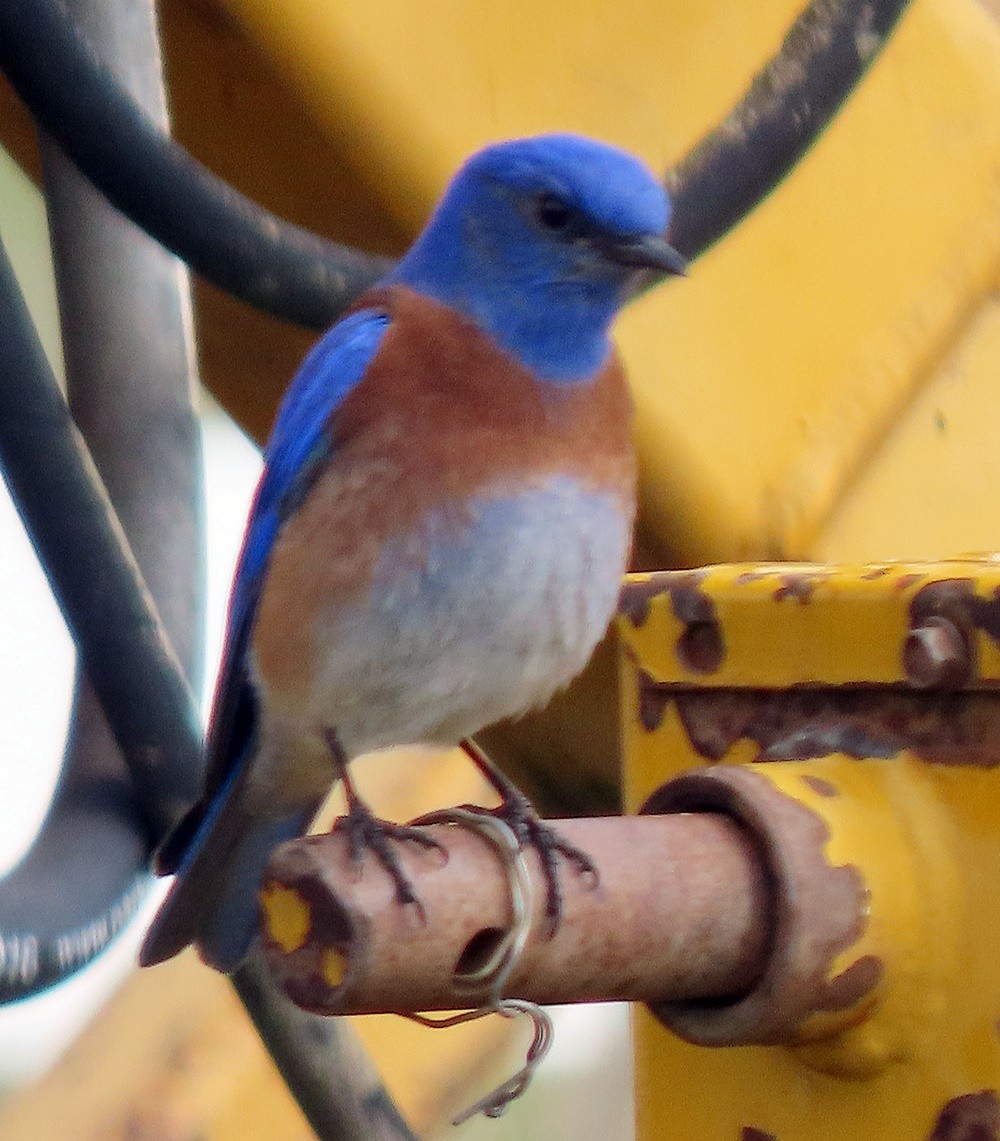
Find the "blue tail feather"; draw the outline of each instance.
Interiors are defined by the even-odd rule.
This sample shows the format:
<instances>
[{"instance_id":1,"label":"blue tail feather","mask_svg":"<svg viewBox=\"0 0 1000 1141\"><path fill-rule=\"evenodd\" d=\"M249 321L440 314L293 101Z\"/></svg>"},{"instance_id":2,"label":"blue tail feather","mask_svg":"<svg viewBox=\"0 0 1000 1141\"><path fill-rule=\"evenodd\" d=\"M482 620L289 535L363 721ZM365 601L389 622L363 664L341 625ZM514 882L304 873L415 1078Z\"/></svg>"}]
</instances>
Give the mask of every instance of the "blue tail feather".
<instances>
[{"instance_id":1,"label":"blue tail feather","mask_svg":"<svg viewBox=\"0 0 1000 1141\"><path fill-rule=\"evenodd\" d=\"M146 967L170 957L194 942L208 964L227 973L235 969L249 951L257 929L258 913L257 891L270 853L279 844L305 832L320 803L275 805L275 814L263 815L258 804L252 812L244 804L241 766L211 801L179 862L174 883L148 931L138 959Z\"/></svg>"},{"instance_id":2,"label":"blue tail feather","mask_svg":"<svg viewBox=\"0 0 1000 1141\"><path fill-rule=\"evenodd\" d=\"M258 925L258 902L257 895L268 858L277 845L300 835L306 830L314 812L310 811L274 818L257 818L251 822L228 858L218 891L199 926L196 942L203 958L209 965L228 973L235 969L250 950Z\"/></svg>"}]
</instances>

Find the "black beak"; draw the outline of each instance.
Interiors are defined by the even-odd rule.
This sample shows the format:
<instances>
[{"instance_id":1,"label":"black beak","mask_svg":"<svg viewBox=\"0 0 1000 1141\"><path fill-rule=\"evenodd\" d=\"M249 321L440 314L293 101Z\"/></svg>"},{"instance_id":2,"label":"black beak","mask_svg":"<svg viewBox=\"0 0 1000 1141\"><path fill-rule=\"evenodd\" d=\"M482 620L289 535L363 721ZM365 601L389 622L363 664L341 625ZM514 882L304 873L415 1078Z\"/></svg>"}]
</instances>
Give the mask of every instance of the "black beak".
<instances>
[{"instance_id":1,"label":"black beak","mask_svg":"<svg viewBox=\"0 0 1000 1141\"><path fill-rule=\"evenodd\" d=\"M608 235L603 235L599 244L602 251L608 259L624 266L650 270L671 275L686 275L687 261L679 252L658 235L649 235L641 237L623 237Z\"/></svg>"}]
</instances>

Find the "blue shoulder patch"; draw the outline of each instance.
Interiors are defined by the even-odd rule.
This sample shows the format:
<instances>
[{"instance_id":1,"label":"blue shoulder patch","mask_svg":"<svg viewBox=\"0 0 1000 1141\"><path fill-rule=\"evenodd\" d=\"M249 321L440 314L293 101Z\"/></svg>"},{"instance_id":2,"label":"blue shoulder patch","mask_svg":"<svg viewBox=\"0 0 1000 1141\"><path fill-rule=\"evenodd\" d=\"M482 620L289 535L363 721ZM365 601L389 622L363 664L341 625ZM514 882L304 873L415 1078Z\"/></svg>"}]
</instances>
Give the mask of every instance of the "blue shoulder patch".
<instances>
[{"instance_id":1,"label":"blue shoulder patch","mask_svg":"<svg viewBox=\"0 0 1000 1141\"><path fill-rule=\"evenodd\" d=\"M360 310L333 327L310 351L285 395L265 451L265 467L247 532L231 605L231 627L238 628L254 611L259 582L281 523L294 511L329 458L331 442L326 429L332 414L361 379L376 354L389 324L389 316L380 310Z\"/></svg>"}]
</instances>

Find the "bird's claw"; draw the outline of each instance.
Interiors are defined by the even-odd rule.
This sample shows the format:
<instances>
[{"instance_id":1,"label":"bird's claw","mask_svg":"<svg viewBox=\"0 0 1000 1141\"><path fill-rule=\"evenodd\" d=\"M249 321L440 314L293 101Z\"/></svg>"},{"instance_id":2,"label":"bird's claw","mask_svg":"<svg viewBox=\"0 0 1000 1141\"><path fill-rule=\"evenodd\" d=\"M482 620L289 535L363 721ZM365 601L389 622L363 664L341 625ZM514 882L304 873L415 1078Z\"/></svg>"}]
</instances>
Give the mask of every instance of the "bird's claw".
<instances>
[{"instance_id":1,"label":"bird's claw","mask_svg":"<svg viewBox=\"0 0 1000 1141\"><path fill-rule=\"evenodd\" d=\"M467 805L463 806L466 810L494 817L502 821L511 829L521 849L532 848L538 855L546 885L546 900L545 913L548 938L556 933L562 920L564 908L563 896L559 881L557 856L561 856L575 867L578 874L587 878L592 889L599 884L599 873L591 858L582 850L562 837L557 830L540 818L528 798L518 791L505 791L501 804L495 808Z\"/></svg>"},{"instance_id":2,"label":"bird's claw","mask_svg":"<svg viewBox=\"0 0 1000 1141\"><path fill-rule=\"evenodd\" d=\"M447 852L441 844L426 834L425 830L407 825L402 825L376 817L363 803L355 801L348 806L347 814L335 821L333 831L346 833L349 854L353 864L360 865L363 851L368 849L393 882L397 904L404 907L412 906L420 917L421 922L426 923L426 913L410 879L403 870L398 856L393 846L393 842L411 842L429 850L437 850L447 859Z\"/></svg>"}]
</instances>

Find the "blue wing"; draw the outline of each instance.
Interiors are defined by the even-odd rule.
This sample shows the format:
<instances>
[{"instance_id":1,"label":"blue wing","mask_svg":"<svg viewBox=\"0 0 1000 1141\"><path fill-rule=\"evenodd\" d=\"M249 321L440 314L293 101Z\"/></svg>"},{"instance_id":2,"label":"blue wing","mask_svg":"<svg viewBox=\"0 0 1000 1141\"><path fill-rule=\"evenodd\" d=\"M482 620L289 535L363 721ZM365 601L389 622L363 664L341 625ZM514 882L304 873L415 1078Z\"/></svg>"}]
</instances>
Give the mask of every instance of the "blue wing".
<instances>
[{"instance_id":1,"label":"blue wing","mask_svg":"<svg viewBox=\"0 0 1000 1141\"><path fill-rule=\"evenodd\" d=\"M265 468L253 507L231 601L230 628L238 628L255 608L260 583L279 524L295 510L329 457L331 442L327 429L331 415L360 380L377 351L390 321L386 313L368 309L359 311L333 327L308 354L284 398L265 451Z\"/></svg>"},{"instance_id":2,"label":"blue wing","mask_svg":"<svg viewBox=\"0 0 1000 1141\"><path fill-rule=\"evenodd\" d=\"M245 672L245 654L272 547L281 525L294 511L330 458L333 442L327 430L331 415L362 377L377 352L390 320L384 312L365 308L334 326L309 353L286 393L265 451L265 468L256 493L231 594L225 653L215 698L209 746L208 794L222 785L234 759L242 754L254 721L253 698Z\"/></svg>"},{"instance_id":3,"label":"blue wing","mask_svg":"<svg viewBox=\"0 0 1000 1141\"><path fill-rule=\"evenodd\" d=\"M334 326L309 353L284 398L265 452L265 469L257 489L232 590L223 665L217 687L208 744L209 766L203 798L180 823L158 854L159 872L178 876L148 934L139 959L153 964L175 953L194 939L211 946L232 942L215 960L227 970L241 951L256 917L255 887L273 844L300 832L308 823L300 813L264 821L247 818L239 802L243 774L253 759L255 749L256 703L246 664L246 652L273 544L284 521L295 511L330 458L334 444L329 431L330 418L351 390L359 383L378 350L390 322L386 312L364 308Z\"/></svg>"}]
</instances>

